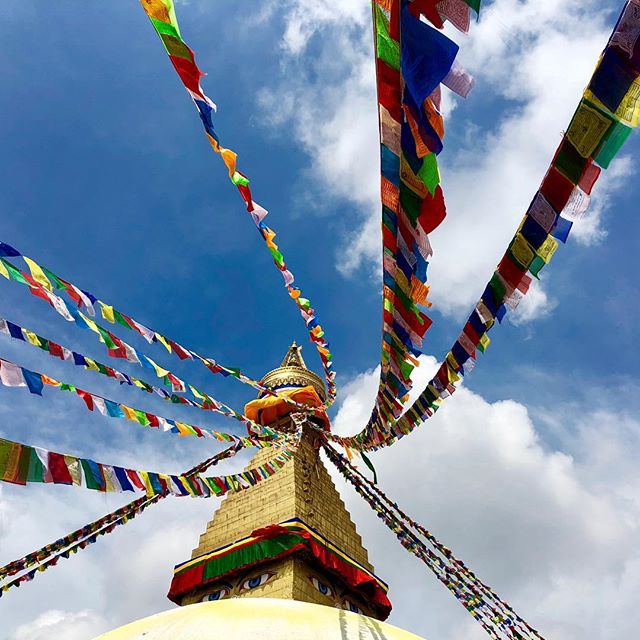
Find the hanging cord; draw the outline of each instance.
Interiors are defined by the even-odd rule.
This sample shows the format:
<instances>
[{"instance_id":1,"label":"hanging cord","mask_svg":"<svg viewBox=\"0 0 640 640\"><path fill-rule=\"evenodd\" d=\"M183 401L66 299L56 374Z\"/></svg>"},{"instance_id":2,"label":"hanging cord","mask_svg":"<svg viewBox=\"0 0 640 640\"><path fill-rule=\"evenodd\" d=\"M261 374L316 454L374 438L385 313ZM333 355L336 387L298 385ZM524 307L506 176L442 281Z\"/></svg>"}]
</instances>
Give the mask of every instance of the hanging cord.
<instances>
[{"instance_id":1,"label":"hanging cord","mask_svg":"<svg viewBox=\"0 0 640 640\"><path fill-rule=\"evenodd\" d=\"M539 633L515 613L509 604L499 598L494 591L483 583L458 559L426 529L407 516L377 487L358 472L347 460L326 443L323 447L329 459L386 524L396 535L401 544L424 562L442 583L446 586L481 625L491 638L497 639L522 640L533 638L543 640ZM434 553L416 534L422 534L441 555ZM411 531L411 526L416 532Z\"/></svg>"},{"instance_id":2,"label":"hanging cord","mask_svg":"<svg viewBox=\"0 0 640 640\"><path fill-rule=\"evenodd\" d=\"M118 526L124 524L141 513L148 507L166 497L169 494L158 494L150 497L145 496L134 501L71 533L66 536L0 568L0 581L30 568L30 570L17 578L0 586L0 597L12 587L19 587L22 583L31 581L35 576L35 572L42 572L58 563L60 558L68 558L79 550L95 542L97 538L112 532ZM204 472L211 467L226 459L235 456L244 446L240 442L201 462L182 475L192 477Z\"/></svg>"}]
</instances>

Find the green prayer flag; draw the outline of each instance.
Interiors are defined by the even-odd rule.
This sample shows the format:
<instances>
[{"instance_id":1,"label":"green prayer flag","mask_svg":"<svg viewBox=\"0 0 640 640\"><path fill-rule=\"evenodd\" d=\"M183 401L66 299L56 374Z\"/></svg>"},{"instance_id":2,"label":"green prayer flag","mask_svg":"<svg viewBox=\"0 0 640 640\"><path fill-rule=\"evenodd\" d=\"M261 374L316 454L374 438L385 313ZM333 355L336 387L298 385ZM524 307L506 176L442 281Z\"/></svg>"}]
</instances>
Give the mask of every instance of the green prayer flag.
<instances>
[{"instance_id":1,"label":"green prayer flag","mask_svg":"<svg viewBox=\"0 0 640 640\"><path fill-rule=\"evenodd\" d=\"M489 287L490 286L494 295L494 298L497 305L501 305L504 301L507 292L506 288L504 284L499 277L497 273L495 273L489 283Z\"/></svg>"},{"instance_id":2,"label":"green prayer flag","mask_svg":"<svg viewBox=\"0 0 640 640\"><path fill-rule=\"evenodd\" d=\"M440 176L436 157L435 153L430 153L424 157L422 166L417 175L432 195L435 193L435 189L440 183Z\"/></svg>"},{"instance_id":3,"label":"green prayer flag","mask_svg":"<svg viewBox=\"0 0 640 640\"><path fill-rule=\"evenodd\" d=\"M238 172L236 170L232 176L232 181L237 187L238 185L245 186L249 186L250 182L247 178Z\"/></svg>"},{"instance_id":4,"label":"green prayer flag","mask_svg":"<svg viewBox=\"0 0 640 640\"><path fill-rule=\"evenodd\" d=\"M164 35L168 35L181 40L181 37L177 23L174 25L168 23L162 22L153 18L149 18L154 28L160 36Z\"/></svg>"},{"instance_id":5,"label":"green prayer flag","mask_svg":"<svg viewBox=\"0 0 640 640\"><path fill-rule=\"evenodd\" d=\"M624 144L631 133L631 128L617 121L609 130L596 155L595 160L603 169L607 169L612 161Z\"/></svg>"},{"instance_id":6,"label":"green prayer flag","mask_svg":"<svg viewBox=\"0 0 640 640\"><path fill-rule=\"evenodd\" d=\"M581 156L572 143L566 138L562 144L552 165L556 168L574 184L578 184L587 165L588 159Z\"/></svg>"},{"instance_id":7,"label":"green prayer flag","mask_svg":"<svg viewBox=\"0 0 640 640\"><path fill-rule=\"evenodd\" d=\"M29 463L27 482L33 482L40 483L44 482L44 467L38 456L32 448Z\"/></svg>"},{"instance_id":8,"label":"green prayer flag","mask_svg":"<svg viewBox=\"0 0 640 640\"><path fill-rule=\"evenodd\" d=\"M540 271L546 264L544 260L539 256L537 254L529 266L529 271L533 276L537 278Z\"/></svg>"},{"instance_id":9,"label":"green prayer flag","mask_svg":"<svg viewBox=\"0 0 640 640\"><path fill-rule=\"evenodd\" d=\"M365 455L365 453L361 451L360 454L365 464L371 471L373 475L373 481L376 485L378 483L376 470L375 469L372 463L369 458Z\"/></svg>"},{"instance_id":10,"label":"green prayer flag","mask_svg":"<svg viewBox=\"0 0 640 640\"><path fill-rule=\"evenodd\" d=\"M400 44L389 36L389 26L388 21L384 13L380 7L376 5L376 14L375 18L376 26L376 34L377 54L378 58L394 69L400 70Z\"/></svg>"},{"instance_id":11,"label":"green prayer flag","mask_svg":"<svg viewBox=\"0 0 640 640\"><path fill-rule=\"evenodd\" d=\"M53 284L56 289L67 289L67 286L54 274L46 268L42 267L42 269L46 276Z\"/></svg>"},{"instance_id":12,"label":"green prayer flag","mask_svg":"<svg viewBox=\"0 0 640 640\"><path fill-rule=\"evenodd\" d=\"M29 284L27 280L23 277L19 270L10 263L4 259L0 259L2 263L5 267L9 273L11 279L22 284Z\"/></svg>"},{"instance_id":13,"label":"green prayer flag","mask_svg":"<svg viewBox=\"0 0 640 640\"><path fill-rule=\"evenodd\" d=\"M469 6L479 15L481 0L464 0L465 3Z\"/></svg>"},{"instance_id":14,"label":"green prayer flag","mask_svg":"<svg viewBox=\"0 0 640 640\"><path fill-rule=\"evenodd\" d=\"M128 322L127 322L120 312L114 309L113 315L116 322L122 326L130 330L131 326Z\"/></svg>"},{"instance_id":15,"label":"green prayer flag","mask_svg":"<svg viewBox=\"0 0 640 640\"><path fill-rule=\"evenodd\" d=\"M137 420L141 425L146 426L150 424L149 420L144 412L140 410L134 409L134 412L136 416Z\"/></svg>"}]
</instances>

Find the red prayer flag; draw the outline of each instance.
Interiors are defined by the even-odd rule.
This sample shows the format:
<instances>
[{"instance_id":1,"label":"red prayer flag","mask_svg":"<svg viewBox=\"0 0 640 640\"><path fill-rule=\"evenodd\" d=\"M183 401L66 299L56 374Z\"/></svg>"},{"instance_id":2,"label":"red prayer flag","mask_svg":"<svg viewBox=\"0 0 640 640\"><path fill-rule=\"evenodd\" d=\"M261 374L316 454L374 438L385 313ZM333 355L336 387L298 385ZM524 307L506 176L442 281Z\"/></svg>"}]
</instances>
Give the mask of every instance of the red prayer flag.
<instances>
[{"instance_id":1,"label":"red prayer flag","mask_svg":"<svg viewBox=\"0 0 640 640\"><path fill-rule=\"evenodd\" d=\"M54 341L49 341L49 353L53 356L59 357L60 359L64 359L63 350L62 352L62 347L56 343L52 342Z\"/></svg>"},{"instance_id":2,"label":"red prayer flag","mask_svg":"<svg viewBox=\"0 0 640 640\"><path fill-rule=\"evenodd\" d=\"M433 196L428 193L422 203L418 222L426 234L430 233L438 227L446 217L446 210L442 188L438 185L435 190Z\"/></svg>"},{"instance_id":3,"label":"red prayer flag","mask_svg":"<svg viewBox=\"0 0 640 640\"><path fill-rule=\"evenodd\" d=\"M48 461L48 469L52 479L53 483L69 485L73 484L72 478L64 460L64 456L61 454L53 452L49 452Z\"/></svg>"},{"instance_id":4,"label":"red prayer flag","mask_svg":"<svg viewBox=\"0 0 640 640\"><path fill-rule=\"evenodd\" d=\"M575 185L558 170L552 166L545 177L540 188L542 194L557 212L562 212L568 201L574 189Z\"/></svg>"},{"instance_id":5,"label":"red prayer flag","mask_svg":"<svg viewBox=\"0 0 640 640\"><path fill-rule=\"evenodd\" d=\"M94 405L93 396L88 392L81 389L76 389L77 395L82 398L86 405L89 410L93 412Z\"/></svg>"}]
</instances>

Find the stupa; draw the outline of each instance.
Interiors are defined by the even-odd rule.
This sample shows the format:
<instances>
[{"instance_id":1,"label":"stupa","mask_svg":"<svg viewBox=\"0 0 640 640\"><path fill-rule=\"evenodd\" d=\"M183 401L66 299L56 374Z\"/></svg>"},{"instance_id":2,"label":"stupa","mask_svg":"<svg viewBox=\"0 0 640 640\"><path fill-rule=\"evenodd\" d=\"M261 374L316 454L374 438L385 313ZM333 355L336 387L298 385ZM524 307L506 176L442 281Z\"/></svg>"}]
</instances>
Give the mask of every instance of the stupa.
<instances>
[{"instance_id":1,"label":"stupa","mask_svg":"<svg viewBox=\"0 0 640 640\"><path fill-rule=\"evenodd\" d=\"M376 576L356 527L319 455L317 431L329 422L323 415L302 419L295 406L272 396L263 394L245 407L245 413L257 422L286 433L302 430L301 441L292 459L276 474L245 491L228 495L207 526L190 558L175 567L168 596L179 608L141 620L101 636L101 640L219 640L254 639L337 640L420 640L417 636L383 623L391 611L386 584ZM325 398L323 381L306 366L299 346L293 342L281 365L264 376L262 381L265 386L300 403L321 406ZM247 468L265 464L274 452L265 447L252 459Z\"/></svg>"}]
</instances>

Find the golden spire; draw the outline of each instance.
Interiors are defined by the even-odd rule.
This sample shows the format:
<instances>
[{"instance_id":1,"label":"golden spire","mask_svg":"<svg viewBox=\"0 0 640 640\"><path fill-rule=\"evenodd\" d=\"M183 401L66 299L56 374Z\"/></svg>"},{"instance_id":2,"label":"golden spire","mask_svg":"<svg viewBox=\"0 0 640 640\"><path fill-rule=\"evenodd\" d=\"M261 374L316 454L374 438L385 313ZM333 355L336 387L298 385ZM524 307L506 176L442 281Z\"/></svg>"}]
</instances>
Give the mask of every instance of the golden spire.
<instances>
[{"instance_id":1,"label":"golden spire","mask_svg":"<svg viewBox=\"0 0 640 640\"><path fill-rule=\"evenodd\" d=\"M267 373L262 380L263 384L274 391L287 388L311 386L317 391L323 401L326 397L326 391L322 379L312 371L308 369L302 355L302 348L294 341L289 348L280 366Z\"/></svg>"}]
</instances>

